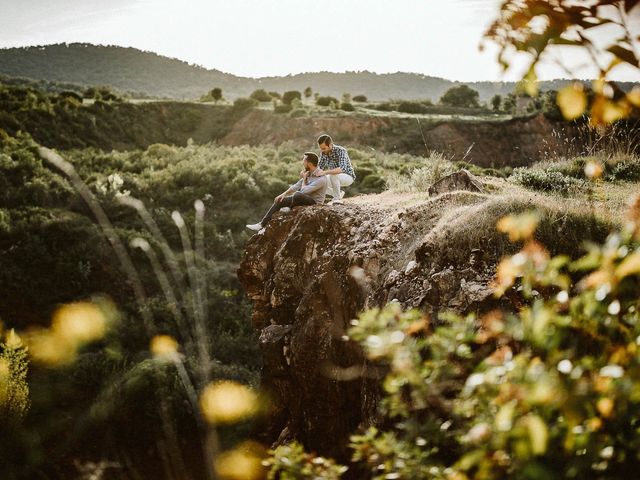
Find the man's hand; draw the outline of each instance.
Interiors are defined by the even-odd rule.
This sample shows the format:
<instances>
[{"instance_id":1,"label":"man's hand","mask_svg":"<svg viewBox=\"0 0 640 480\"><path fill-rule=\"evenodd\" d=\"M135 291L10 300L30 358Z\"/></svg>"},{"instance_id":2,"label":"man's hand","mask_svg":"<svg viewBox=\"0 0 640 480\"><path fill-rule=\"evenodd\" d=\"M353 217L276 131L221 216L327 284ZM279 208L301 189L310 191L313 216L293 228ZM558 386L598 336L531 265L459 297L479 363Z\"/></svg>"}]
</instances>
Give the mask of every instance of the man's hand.
<instances>
[{"instance_id":1,"label":"man's hand","mask_svg":"<svg viewBox=\"0 0 640 480\"><path fill-rule=\"evenodd\" d=\"M279 203L284 199L285 195L284 193L281 194L275 197L274 201L276 202L274 203Z\"/></svg>"}]
</instances>

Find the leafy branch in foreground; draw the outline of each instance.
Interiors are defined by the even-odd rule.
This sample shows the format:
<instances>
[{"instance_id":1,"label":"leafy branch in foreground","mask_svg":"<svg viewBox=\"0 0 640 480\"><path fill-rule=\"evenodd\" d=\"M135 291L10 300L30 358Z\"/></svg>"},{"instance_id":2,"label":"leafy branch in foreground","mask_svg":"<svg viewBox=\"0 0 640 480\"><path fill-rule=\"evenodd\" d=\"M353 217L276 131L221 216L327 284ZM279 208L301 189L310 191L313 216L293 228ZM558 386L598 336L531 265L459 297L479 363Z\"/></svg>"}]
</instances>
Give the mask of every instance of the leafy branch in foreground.
<instances>
[{"instance_id":1,"label":"leafy branch in foreground","mask_svg":"<svg viewBox=\"0 0 640 480\"><path fill-rule=\"evenodd\" d=\"M575 47L587 53L591 63L599 72L599 79L593 84L594 94L590 109L590 121L592 125L604 125L628 116L635 109L640 108L640 87L635 87L632 91L625 93L613 82L608 79L612 70L622 64L635 69L640 68L640 53L636 50L640 37L630 29L630 17L640 14L640 3L636 0L593 0L582 2L567 0L504 0L501 5L498 17L485 33L485 39L497 43L499 50L498 59L504 70L509 69L514 53L527 52L530 56L529 68L523 79L525 91L534 97L537 93L537 81L536 68L545 55L561 47ZM557 101L565 118L571 119L577 118L587 110L588 104L587 92L581 83L576 82L559 91ZM593 34L603 27L614 32L606 44ZM561 64L570 78L577 76Z\"/></svg>"},{"instance_id":2,"label":"leafy branch in foreground","mask_svg":"<svg viewBox=\"0 0 640 480\"><path fill-rule=\"evenodd\" d=\"M30 408L29 389L27 378L29 368L28 349L13 329L6 332L1 332L2 326L0 323L0 421L22 419Z\"/></svg>"},{"instance_id":3,"label":"leafy branch in foreground","mask_svg":"<svg viewBox=\"0 0 640 480\"><path fill-rule=\"evenodd\" d=\"M354 468L364 468L373 479L475 479L620 478L640 463L640 212L640 196L630 210L628 224L600 245L589 245L584 256L572 262L567 256L552 257L534 238L538 218L535 213L506 217L499 222L498 229L524 245L520 251L499 263L495 283L496 295L519 299L522 306L514 311L491 311L477 318L448 315L437 325L417 310L405 312L396 304L364 312L350 329L350 337L361 344L370 361L387 370L379 424L351 437Z\"/></svg>"}]
</instances>

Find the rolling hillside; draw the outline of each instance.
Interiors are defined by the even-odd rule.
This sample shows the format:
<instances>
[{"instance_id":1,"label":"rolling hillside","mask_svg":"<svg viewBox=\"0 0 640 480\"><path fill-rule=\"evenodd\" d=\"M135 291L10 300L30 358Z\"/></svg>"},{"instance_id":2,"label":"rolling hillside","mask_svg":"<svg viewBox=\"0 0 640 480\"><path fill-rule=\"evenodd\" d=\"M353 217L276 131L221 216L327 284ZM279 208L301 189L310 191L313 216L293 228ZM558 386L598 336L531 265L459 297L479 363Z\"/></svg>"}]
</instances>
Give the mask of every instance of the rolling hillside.
<instances>
[{"instance_id":1,"label":"rolling hillside","mask_svg":"<svg viewBox=\"0 0 640 480\"><path fill-rule=\"evenodd\" d=\"M0 75L79 85L109 85L121 91L158 97L181 99L195 99L214 87L222 88L224 96L229 99L248 95L258 87L270 91L302 90L310 85L314 92L341 98L342 93L363 94L373 101L393 99L429 99L436 101L448 88L460 83L415 73L378 74L369 72L357 72L335 73L326 72L297 74L284 77L244 78L190 64L183 61L131 48L76 43L5 49L0 49ZM479 91L481 101L487 101L496 93L504 95L512 91L514 87L513 82L477 82L467 84ZM542 89L557 88L566 81L543 82Z\"/></svg>"}]
</instances>

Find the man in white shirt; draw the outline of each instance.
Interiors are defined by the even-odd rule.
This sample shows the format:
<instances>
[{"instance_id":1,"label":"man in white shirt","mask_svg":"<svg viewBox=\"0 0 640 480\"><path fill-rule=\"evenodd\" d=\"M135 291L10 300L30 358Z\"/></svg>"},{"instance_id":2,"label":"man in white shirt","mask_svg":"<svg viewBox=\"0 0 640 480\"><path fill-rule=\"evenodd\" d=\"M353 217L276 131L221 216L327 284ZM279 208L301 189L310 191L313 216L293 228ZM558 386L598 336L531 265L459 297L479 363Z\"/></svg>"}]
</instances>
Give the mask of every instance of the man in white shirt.
<instances>
[{"instance_id":1,"label":"man in white shirt","mask_svg":"<svg viewBox=\"0 0 640 480\"><path fill-rule=\"evenodd\" d=\"M336 204L341 202L344 193L341 188L346 187L352 184L356 178L356 176L346 149L340 145L335 145L329 135L323 134L317 140L321 153L319 163L319 167L327 177L327 194L333 197L332 203Z\"/></svg>"}]
</instances>

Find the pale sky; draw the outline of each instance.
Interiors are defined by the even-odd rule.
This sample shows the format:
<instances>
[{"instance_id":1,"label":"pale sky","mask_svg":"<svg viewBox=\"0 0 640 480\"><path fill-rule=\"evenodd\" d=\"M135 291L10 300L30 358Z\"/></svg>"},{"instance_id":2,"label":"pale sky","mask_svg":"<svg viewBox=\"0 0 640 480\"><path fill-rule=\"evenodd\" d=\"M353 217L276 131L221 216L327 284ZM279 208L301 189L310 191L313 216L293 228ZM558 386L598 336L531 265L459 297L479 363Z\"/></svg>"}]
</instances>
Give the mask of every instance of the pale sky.
<instances>
[{"instance_id":1,"label":"pale sky","mask_svg":"<svg viewBox=\"0 0 640 480\"><path fill-rule=\"evenodd\" d=\"M520 79L521 71L517 68L503 76L496 61L496 48L490 48L481 54L477 48L483 33L496 14L501 0L161 0L0 0L0 48L78 42L139 48L240 76L260 77L322 71L342 72L367 70L379 73L412 72L462 81ZM571 49L562 54L563 61L571 64L577 77L586 78L596 76L592 70L578 68L586 59ZM563 70L550 62L540 67L538 73L543 80L568 76ZM639 71L622 66L614 71L612 77L619 80L640 81ZM633 31L640 34L640 14L633 19Z\"/></svg>"}]
</instances>

